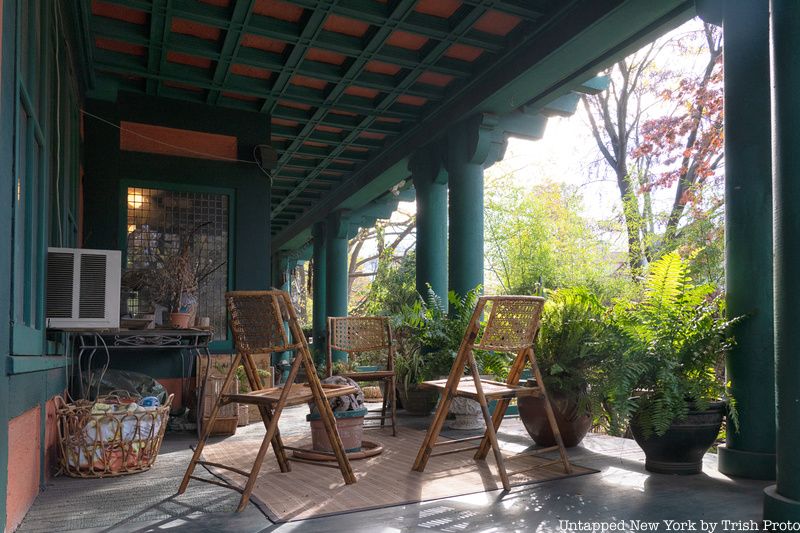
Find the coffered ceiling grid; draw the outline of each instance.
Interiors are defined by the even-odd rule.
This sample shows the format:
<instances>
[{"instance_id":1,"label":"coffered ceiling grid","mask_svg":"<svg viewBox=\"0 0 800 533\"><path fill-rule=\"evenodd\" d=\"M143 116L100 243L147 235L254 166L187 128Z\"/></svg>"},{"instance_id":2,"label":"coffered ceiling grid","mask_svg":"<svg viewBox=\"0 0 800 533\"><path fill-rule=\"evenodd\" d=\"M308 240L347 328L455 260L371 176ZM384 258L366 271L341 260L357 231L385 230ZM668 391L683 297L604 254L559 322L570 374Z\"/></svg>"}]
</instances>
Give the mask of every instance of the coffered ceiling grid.
<instances>
[{"instance_id":1,"label":"coffered ceiling grid","mask_svg":"<svg viewBox=\"0 0 800 533\"><path fill-rule=\"evenodd\" d=\"M386 145L422 120L433 108L447 103L473 78L533 34L568 3L545 0L81 0L89 13L94 71L99 86L264 112L272 117L272 143L280 154L273 184L272 231L278 233L341 184L347 177L377 156Z\"/></svg>"}]
</instances>

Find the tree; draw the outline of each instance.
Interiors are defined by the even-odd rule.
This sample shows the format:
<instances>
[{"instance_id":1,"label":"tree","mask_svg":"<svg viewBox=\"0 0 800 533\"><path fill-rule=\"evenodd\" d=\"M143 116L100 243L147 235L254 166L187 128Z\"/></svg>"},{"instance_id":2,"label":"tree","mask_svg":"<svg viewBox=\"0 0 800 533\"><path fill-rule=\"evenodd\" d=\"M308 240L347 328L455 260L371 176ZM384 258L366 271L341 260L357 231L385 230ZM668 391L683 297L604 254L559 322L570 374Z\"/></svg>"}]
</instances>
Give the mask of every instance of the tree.
<instances>
[{"instance_id":1,"label":"tree","mask_svg":"<svg viewBox=\"0 0 800 533\"><path fill-rule=\"evenodd\" d=\"M416 214L398 211L389 220L378 220L373 227L361 229L349 244L348 290L350 297L350 311L354 314L379 314L393 312L389 310L378 311L391 295L387 293L387 287L397 282L400 286L395 286L393 290L402 290L403 282L395 277L408 277L409 267L413 286L415 260L413 255L416 225Z\"/></svg>"},{"instance_id":2,"label":"tree","mask_svg":"<svg viewBox=\"0 0 800 533\"><path fill-rule=\"evenodd\" d=\"M604 162L614 174L621 199L628 242L628 262L635 277L639 275L645 263L681 244L681 228L687 226L686 206L695 206L692 219L714 220L705 210L702 198L708 179L717 177L723 161L722 122L722 38L720 30L707 24L700 29L656 41L617 63L605 72L611 79L609 90L583 99L592 133ZM675 187L671 208L660 218L653 208L653 190ZM703 58L702 68L681 72L662 66L668 53L683 59L670 61L685 67L692 57Z\"/></svg>"},{"instance_id":3,"label":"tree","mask_svg":"<svg viewBox=\"0 0 800 533\"><path fill-rule=\"evenodd\" d=\"M610 284L617 283L613 276L614 264L608 258L613 256L607 244L595 235L594 230L580 214L582 200L575 190L565 185L548 182L528 190L514 184L510 176L505 176L487 182L485 209L486 244L485 251L488 272L487 285L499 284L499 291L510 294L538 294L545 288L549 289L568 286L585 285L606 295L617 290L608 290Z\"/></svg>"}]
</instances>

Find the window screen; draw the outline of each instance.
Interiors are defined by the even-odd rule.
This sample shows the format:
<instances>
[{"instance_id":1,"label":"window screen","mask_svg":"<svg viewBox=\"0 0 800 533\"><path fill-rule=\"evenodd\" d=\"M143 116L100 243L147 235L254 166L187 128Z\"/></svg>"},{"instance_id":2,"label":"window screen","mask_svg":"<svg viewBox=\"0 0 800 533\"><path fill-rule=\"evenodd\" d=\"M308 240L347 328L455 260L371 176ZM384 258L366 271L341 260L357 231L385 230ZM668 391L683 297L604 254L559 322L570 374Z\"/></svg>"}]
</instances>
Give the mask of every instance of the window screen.
<instances>
[{"instance_id":1,"label":"window screen","mask_svg":"<svg viewBox=\"0 0 800 533\"><path fill-rule=\"evenodd\" d=\"M215 340L227 340L227 324L224 294L228 288L229 198L226 194L183 192L151 188L129 187L127 191L127 270L140 270L160 267L163 256L178 254L182 243L191 235L191 256L197 272L206 279L199 279L197 299L197 317L206 316L210 318ZM151 312L154 307L146 290L128 293L128 312L132 314Z\"/></svg>"}]
</instances>

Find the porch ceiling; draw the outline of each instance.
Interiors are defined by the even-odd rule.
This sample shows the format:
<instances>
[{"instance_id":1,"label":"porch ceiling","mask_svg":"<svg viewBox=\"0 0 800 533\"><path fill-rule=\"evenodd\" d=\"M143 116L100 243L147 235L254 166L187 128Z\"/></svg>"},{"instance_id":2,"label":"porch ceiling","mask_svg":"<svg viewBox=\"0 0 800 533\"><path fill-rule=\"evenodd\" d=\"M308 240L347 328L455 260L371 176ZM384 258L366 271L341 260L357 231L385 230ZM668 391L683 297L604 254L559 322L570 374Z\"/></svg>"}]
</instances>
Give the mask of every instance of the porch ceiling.
<instances>
[{"instance_id":1,"label":"porch ceiling","mask_svg":"<svg viewBox=\"0 0 800 533\"><path fill-rule=\"evenodd\" d=\"M475 111L506 112L538 96L555 93L573 72L568 64L539 89L523 75L564 44L622 7L631 7L640 31L686 10L690 2L677 0L654 3L627 0L82 0L76 3L86 27L83 51L90 66L87 78L89 96L112 99L122 90L262 112L272 117L272 144L280 153L272 189L272 232L279 245L371 183L380 174L393 170L413 148L438 135L445 127ZM631 40L637 34L627 27L608 49ZM580 63L583 68L604 51L601 46ZM508 91L515 82L531 87L529 92Z\"/></svg>"}]
</instances>

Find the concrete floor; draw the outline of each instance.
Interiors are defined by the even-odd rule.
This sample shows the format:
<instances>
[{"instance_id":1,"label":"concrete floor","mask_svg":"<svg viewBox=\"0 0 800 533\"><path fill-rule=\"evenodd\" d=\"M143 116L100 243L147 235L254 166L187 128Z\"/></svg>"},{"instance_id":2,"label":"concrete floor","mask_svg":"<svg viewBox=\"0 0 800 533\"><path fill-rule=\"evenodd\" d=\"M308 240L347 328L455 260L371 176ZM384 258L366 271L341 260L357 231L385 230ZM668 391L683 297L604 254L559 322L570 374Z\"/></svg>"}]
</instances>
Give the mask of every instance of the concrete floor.
<instances>
[{"instance_id":1,"label":"concrete floor","mask_svg":"<svg viewBox=\"0 0 800 533\"><path fill-rule=\"evenodd\" d=\"M714 533L735 528L737 521L761 520L762 489L770 483L727 478L716 470L716 455L706 455L703 475L681 477L646 473L643 466L644 456L634 441L590 434L580 446L570 450L571 461L600 470L597 474L514 488L509 494L498 491L274 525L252 503L243 513L234 513L240 494L211 484L193 482L186 494L175 497L175 492L191 455L189 446L197 441L190 434L168 434L154 469L143 474L103 480L87 480L59 477L54 479L36 501L18 531L31 533L65 531L112 532L235 532L388 532L411 531L442 532L579 531L588 522L622 531L644 530L635 521L657 522L658 531L676 530L677 525L668 521L688 521L688 530L716 524ZM303 406L285 412L280 425L284 435L308 431L304 416L308 409ZM505 420L500 438L525 444L531 441L518 419ZM263 434L263 426L254 424L239 430L233 440ZM429 419L401 415L402 426L425 428ZM458 432L448 432L449 436L464 436ZM211 476L200 468L200 475Z\"/></svg>"}]
</instances>

